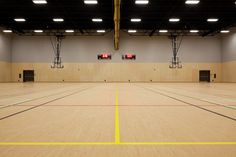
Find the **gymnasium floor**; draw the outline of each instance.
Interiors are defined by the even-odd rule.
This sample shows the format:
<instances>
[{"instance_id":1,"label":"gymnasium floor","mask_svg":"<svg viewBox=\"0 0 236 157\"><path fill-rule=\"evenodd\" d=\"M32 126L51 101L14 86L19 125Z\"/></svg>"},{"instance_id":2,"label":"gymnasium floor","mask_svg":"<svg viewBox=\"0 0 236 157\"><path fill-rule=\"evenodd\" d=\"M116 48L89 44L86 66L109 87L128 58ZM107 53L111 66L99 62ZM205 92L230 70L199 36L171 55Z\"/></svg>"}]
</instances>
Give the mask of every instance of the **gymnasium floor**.
<instances>
[{"instance_id":1,"label":"gymnasium floor","mask_svg":"<svg viewBox=\"0 0 236 157\"><path fill-rule=\"evenodd\" d=\"M129 84L115 83L99 84L93 83L89 84L65 83L30 83L26 84L10 83L1 83L0 89L0 157L24 157L28 156L47 157L94 157L107 157L111 156L120 157L154 157L158 156L173 157L236 157L236 84L227 84L161 83L133 83Z\"/></svg>"}]
</instances>

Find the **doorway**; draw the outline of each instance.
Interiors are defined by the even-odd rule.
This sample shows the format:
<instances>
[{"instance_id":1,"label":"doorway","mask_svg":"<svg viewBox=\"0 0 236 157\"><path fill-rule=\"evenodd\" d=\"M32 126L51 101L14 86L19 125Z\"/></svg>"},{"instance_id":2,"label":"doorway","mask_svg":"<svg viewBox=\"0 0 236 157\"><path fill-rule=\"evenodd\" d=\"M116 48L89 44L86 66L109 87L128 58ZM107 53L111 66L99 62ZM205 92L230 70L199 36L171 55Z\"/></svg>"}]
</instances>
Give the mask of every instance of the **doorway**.
<instances>
[{"instance_id":1,"label":"doorway","mask_svg":"<svg viewBox=\"0 0 236 157\"><path fill-rule=\"evenodd\" d=\"M202 82L210 82L210 70L200 70L199 73L199 81Z\"/></svg>"},{"instance_id":2,"label":"doorway","mask_svg":"<svg viewBox=\"0 0 236 157\"><path fill-rule=\"evenodd\" d=\"M23 70L23 82L34 82L34 70Z\"/></svg>"}]
</instances>

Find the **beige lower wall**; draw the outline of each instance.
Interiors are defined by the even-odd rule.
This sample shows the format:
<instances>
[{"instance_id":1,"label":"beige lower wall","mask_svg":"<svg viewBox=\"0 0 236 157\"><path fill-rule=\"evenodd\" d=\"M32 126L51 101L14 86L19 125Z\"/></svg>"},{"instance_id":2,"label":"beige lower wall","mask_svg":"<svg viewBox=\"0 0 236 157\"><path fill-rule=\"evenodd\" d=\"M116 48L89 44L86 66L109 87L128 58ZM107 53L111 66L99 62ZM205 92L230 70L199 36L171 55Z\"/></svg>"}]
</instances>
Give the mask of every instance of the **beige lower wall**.
<instances>
[{"instance_id":1,"label":"beige lower wall","mask_svg":"<svg viewBox=\"0 0 236 157\"><path fill-rule=\"evenodd\" d=\"M199 70L211 70L212 75L212 79L215 82L221 82L221 63L198 64L194 63L184 64L182 69L169 69L169 64L167 63L110 63L64 63L65 69L51 69L50 64L46 63L12 63L12 81L17 82L23 80L19 78L19 74L23 74L23 70L35 70L35 82L62 82L63 80L66 82L104 82L104 80L111 82L115 81L120 82L128 82L129 80L132 82L150 82L151 80L154 82L198 82L199 78ZM213 78L213 74L218 74L216 79Z\"/></svg>"},{"instance_id":2,"label":"beige lower wall","mask_svg":"<svg viewBox=\"0 0 236 157\"><path fill-rule=\"evenodd\" d=\"M222 63L222 82L236 82L236 61L229 61L231 62L226 62Z\"/></svg>"},{"instance_id":3,"label":"beige lower wall","mask_svg":"<svg viewBox=\"0 0 236 157\"><path fill-rule=\"evenodd\" d=\"M0 82L10 82L11 80L11 63L5 62L0 61Z\"/></svg>"}]
</instances>

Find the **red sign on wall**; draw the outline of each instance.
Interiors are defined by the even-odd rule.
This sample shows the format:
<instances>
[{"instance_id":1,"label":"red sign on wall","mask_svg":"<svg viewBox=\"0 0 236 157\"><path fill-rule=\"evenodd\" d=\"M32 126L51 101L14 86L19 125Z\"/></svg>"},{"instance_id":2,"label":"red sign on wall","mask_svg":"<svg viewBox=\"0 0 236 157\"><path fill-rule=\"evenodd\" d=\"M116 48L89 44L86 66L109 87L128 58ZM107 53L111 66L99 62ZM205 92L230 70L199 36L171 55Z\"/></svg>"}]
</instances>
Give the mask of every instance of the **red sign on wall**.
<instances>
[{"instance_id":1,"label":"red sign on wall","mask_svg":"<svg viewBox=\"0 0 236 157\"><path fill-rule=\"evenodd\" d=\"M99 60L110 60L112 58L111 54L103 53L104 54L99 54L98 57Z\"/></svg>"},{"instance_id":2,"label":"red sign on wall","mask_svg":"<svg viewBox=\"0 0 236 157\"><path fill-rule=\"evenodd\" d=\"M136 59L136 55L134 54L124 54L123 56L122 54L122 59L125 60L135 60Z\"/></svg>"}]
</instances>

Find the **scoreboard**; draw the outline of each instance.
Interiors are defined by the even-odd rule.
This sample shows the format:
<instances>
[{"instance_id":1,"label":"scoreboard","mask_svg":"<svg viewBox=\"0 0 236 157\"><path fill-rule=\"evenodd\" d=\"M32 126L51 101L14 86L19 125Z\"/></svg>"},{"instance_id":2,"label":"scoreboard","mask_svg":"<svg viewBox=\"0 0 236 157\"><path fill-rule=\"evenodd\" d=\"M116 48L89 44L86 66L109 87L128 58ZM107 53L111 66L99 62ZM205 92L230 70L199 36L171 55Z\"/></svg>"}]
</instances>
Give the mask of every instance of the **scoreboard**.
<instances>
[{"instance_id":1,"label":"scoreboard","mask_svg":"<svg viewBox=\"0 0 236 157\"><path fill-rule=\"evenodd\" d=\"M103 53L104 54L99 54L98 56L98 60L111 60L112 58L111 54Z\"/></svg>"},{"instance_id":2,"label":"scoreboard","mask_svg":"<svg viewBox=\"0 0 236 157\"><path fill-rule=\"evenodd\" d=\"M123 56L122 54L122 59L125 60L136 60L136 55L134 54L124 54Z\"/></svg>"},{"instance_id":3,"label":"scoreboard","mask_svg":"<svg viewBox=\"0 0 236 157\"><path fill-rule=\"evenodd\" d=\"M111 60L112 59L112 55L108 53L101 53L103 54L98 54L97 57L98 60ZM122 60L136 60L136 55L134 54L126 53L128 54L123 54L122 56Z\"/></svg>"}]
</instances>

